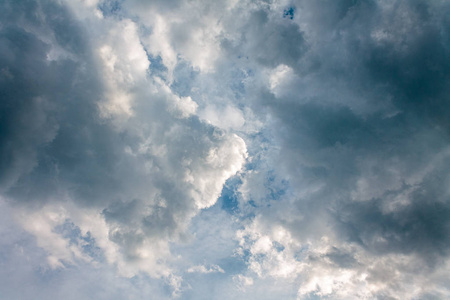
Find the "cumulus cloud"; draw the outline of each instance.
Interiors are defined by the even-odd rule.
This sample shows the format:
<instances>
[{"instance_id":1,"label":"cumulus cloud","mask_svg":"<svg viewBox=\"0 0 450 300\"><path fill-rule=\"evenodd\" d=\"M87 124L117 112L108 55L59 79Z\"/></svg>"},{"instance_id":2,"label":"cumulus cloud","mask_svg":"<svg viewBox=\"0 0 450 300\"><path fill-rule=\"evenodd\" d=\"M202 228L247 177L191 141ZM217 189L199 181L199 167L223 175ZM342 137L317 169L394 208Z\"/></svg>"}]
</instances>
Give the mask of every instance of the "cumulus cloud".
<instances>
[{"instance_id":1,"label":"cumulus cloud","mask_svg":"<svg viewBox=\"0 0 450 300\"><path fill-rule=\"evenodd\" d=\"M0 242L4 247L0 260L6 267L0 279L8 297L46 298L51 288L51 277L60 274L58 296L105 299L181 298L248 299L408 299L449 298L449 183L448 166L450 157L447 95L450 87L449 5L445 2L409 1L206 1L81 1L25 0L0 3L0 205L5 212ZM103 294L86 279L98 276L106 278L98 287L115 286ZM21 277L30 284L22 293L7 286L19 286ZM71 294L78 282L83 287Z\"/></svg>"},{"instance_id":2,"label":"cumulus cloud","mask_svg":"<svg viewBox=\"0 0 450 300\"><path fill-rule=\"evenodd\" d=\"M152 276L163 276L174 279L170 265L170 243L184 238L190 220L200 209L209 207L215 203L226 180L240 170L246 156L246 145L240 137L203 122L195 114L197 105L191 98L177 95L161 80L147 75L150 62L138 35L138 25L130 19L118 20L100 17L97 10L81 10L92 7L89 3L77 3L81 12L72 12L65 5L49 1L37 2L26 3L6 2L4 15L9 15L2 27L5 55L2 55L3 85L2 123L4 128L2 154L2 189L4 197L17 209L17 219L26 231L36 236L38 246L46 250L51 268L57 268L75 264L77 260L90 261L94 259L81 242L72 242L74 232L59 232L58 228L71 224L82 238L90 235L108 263L116 265L120 274L131 277L142 271ZM53 47L68 55L52 55ZM82 25L82 21L96 27L91 31Z\"/></svg>"}]
</instances>

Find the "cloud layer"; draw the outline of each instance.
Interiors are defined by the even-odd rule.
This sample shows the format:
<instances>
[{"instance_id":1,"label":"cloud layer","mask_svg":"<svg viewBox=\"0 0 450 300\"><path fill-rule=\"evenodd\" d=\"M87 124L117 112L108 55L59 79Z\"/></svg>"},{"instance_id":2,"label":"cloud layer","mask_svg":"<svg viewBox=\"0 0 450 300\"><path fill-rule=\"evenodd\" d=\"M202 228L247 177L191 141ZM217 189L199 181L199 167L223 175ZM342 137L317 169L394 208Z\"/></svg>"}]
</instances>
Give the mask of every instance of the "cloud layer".
<instances>
[{"instance_id":1,"label":"cloud layer","mask_svg":"<svg viewBox=\"0 0 450 300\"><path fill-rule=\"evenodd\" d=\"M310 299L443 299L449 297L450 196L448 167L450 162L448 97L450 86L450 4L445 1L237 1L94 1L0 1L0 157L1 255L0 292L8 298L41 299L57 296L66 299Z\"/></svg>"}]
</instances>

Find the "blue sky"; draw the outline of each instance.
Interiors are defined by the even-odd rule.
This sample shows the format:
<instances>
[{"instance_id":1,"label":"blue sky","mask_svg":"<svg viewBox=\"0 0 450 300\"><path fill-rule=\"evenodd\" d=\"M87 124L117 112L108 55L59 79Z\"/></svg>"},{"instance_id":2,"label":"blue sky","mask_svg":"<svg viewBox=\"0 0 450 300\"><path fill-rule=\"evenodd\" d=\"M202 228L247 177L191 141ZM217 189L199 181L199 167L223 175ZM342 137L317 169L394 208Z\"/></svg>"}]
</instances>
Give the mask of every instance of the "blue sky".
<instances>
[{"instance_id":1,"label":"blue sky","mask_svg":"<svg viewBox=\"0 0 450 300\"><path fill-rule=\"evenodd\" d=\"M191 0L150 1L128 0L0 0L0 299L444 299L450 297L450 189L450 133L448 96L450 91L450 1L393 1Z\"/></svg>"}]
</instances>

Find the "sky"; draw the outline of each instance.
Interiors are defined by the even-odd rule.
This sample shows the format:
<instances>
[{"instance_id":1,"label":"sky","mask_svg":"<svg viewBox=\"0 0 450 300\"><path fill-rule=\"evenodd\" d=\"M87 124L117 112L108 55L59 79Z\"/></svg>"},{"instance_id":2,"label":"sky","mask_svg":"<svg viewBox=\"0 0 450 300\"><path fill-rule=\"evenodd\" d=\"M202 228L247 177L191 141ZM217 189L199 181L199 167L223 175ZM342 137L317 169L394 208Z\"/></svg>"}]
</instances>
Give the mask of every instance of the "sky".
<instances>
[{"instance_id":1,"label":"sky","mask_svg":"<svg viewBox=\"0 0 450 300\"><path fill-rule=\"evenodd\" d=\"M0 0L0 298L5 300L84 299L221 299L449 299L450 291L450 1L400 0L317 0Z\"/></svg>"}]
</instances>

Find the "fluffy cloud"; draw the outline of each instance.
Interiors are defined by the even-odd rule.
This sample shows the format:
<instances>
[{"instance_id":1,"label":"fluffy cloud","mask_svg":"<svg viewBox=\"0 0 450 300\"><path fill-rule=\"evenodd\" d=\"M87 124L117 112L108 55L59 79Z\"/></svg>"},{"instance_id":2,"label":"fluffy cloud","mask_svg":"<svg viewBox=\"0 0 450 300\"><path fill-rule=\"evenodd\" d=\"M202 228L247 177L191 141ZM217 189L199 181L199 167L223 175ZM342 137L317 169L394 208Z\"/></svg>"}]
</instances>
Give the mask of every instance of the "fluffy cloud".
<instances>
[{"instance_id":1,"label":"fluffy cloud","mask_svg":"<svg viewBox=\"0 0 450 300\"><path fill-rule=\"evenodd\" d=\"M2 133L2 189L4 197L15 207L18 221L26 231L36 236L37 245L47 251L50 267L57 268L95 260L94 254L86 250L88 236L108 263L116 265L121 275L132 277L142 271L152 276L163 276L173 279L170 263L170 243L178 241L186 235L189 221L201 209L209 207L215 203L226 180L240 170L246 158L246 145L240 137L203 122L195 115L197 104L190 98L174 94L168 85L157 77L148 76L150 62L138 35L138 25L130 19L117 20L102 17L97 10L86 10L92 5L79 2L79 11L73 15L63 4L31 1L27 3L6 2L4 14L9 16L2 27L3 51L1 68L3 72ZM96 29L88 32L77 17ZM60 228L73 227L69 232Z\"/></svg>"},{"instance_id":2,"label":"fluffy cloud","mask_svg":"<svg viewBox=\"0 0 450 300\"><path fill-rule=\"evenodd\" d=\"M22 296L46 298L51 286L44 278L61 274L59 296L103 299L118 298L141 299L151 295L157 298L271 299L276 298L384 299L449 298L449 180L448 103L450 65L448 4L444 2L408 1L221 1L69 1L3 1L0 16L0 152L0 204L6 212L2 227L3 263L12 271L10 260L20 266L9 279L3 271L1 285L12 299L21 293L6 286L18 286L21 276L32 283ZM85 279L99 275L116 287L102 294ZM85 286L73 295L71 280Z\"/></svg>"}]
</instances>

